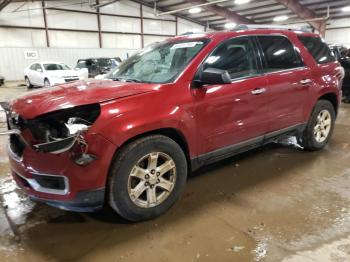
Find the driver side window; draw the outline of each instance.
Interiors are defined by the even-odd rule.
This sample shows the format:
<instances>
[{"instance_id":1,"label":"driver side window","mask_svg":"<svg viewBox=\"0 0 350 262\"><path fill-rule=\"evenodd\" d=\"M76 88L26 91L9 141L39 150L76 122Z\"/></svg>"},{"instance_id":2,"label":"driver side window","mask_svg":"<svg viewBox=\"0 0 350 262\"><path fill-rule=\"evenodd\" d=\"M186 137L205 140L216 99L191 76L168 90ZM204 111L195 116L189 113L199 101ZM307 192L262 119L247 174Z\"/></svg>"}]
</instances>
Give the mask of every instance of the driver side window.
<instances>
[{"instance_id":1,"label":"driver side window","mask_svg":"<svg viewBox=\"0 0 350 262\"><path fill-rule=\"evenodd\" d=\"M253 45L251 41L248 37L242 37L229 40L218 46L206 60L203 66L203 70L210 68L225 70L229 73L231 79L234 79L246 77L253 76L258 74L258 68L257 63L255 58L255 54Z\"/></svg>"}]
</instances>

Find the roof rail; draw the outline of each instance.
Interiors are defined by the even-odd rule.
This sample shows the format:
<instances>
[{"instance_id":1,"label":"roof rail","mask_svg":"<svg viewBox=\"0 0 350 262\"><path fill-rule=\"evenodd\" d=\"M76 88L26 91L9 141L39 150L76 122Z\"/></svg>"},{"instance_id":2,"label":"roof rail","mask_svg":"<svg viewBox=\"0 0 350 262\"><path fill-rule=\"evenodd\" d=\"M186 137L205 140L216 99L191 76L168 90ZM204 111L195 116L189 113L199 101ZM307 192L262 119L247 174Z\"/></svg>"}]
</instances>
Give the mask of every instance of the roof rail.
<instances>
[{"instance_id":1,"label":"roof rail","mask_svg":"<svg viewBox=\"0 0 350 262\"><path fill-rule=\"evenodd\" d=\"M232 31L242 30L253 29L275 29L284 30L295 31L312 32L306 27L291 27L286 25L282 25L264 24L240 24L233 28Z\"/></svg>"}]
</instances>

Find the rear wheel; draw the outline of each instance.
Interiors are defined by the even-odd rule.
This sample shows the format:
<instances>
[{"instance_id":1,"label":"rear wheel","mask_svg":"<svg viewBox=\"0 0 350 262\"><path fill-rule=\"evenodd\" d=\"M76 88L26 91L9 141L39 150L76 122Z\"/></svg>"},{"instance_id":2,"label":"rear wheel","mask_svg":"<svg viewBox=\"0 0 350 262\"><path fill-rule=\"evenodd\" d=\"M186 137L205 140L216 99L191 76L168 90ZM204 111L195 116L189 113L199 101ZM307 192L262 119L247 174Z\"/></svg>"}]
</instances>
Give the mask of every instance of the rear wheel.
<instances>
[{"instance_id":1,"label":"rear wheel","mask_svg":"<svg viewBox=\"0 0 350 262\"><path fill-rule=\"evenodd\" d=\"M44 87L50 87L51 85L50 86L50 82L46 77L44 80Z\"/></svg>"},{"instance_id":2,"label":"rear wheel","mask_svg":"<svg viewBox=\"0 0 350 262\"><path fill-rule=\"evenodd\" d=\"M328 142L330 138L333 131L335 119L335 111L333 105L329 101L325 100L319 100L316 104L302 136L301 141L302 146L307 150L313 151L322 149Z\"/></svg>"},{"instance_id":3,"label":"rear wheel","mask_svg":"<svg viewBox=\"0 0 350 262\"><path fill-rule=\"evenodd\" d=\"M184 187L187 177L187 163L185 155L180 146L174 141L167 137L160 135L154 135L148 137L142 138L129 144L118 153L111 168L109 186L109 198L110 204L114 210L127 220L134 221L139 221L151 219L160 215L167 211L176 201L179 197Z\"/></svg>"}]
</instances>

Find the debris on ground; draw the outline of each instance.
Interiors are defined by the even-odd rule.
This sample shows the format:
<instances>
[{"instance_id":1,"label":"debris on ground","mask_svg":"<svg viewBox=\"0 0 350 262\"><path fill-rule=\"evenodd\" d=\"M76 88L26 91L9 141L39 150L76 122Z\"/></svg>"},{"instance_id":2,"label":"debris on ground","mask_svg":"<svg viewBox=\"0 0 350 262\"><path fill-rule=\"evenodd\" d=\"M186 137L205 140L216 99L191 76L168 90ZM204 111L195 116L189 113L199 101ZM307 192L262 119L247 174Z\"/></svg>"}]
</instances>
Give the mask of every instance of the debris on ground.
<instances>
[{"instance_id":1,"label":"debris on ground","mask_svg":"<svg viewBox=\"0 0 350 262\"><path fill-rule=\"evenodd\" d=\"M288 146L293 147L299 149L303 149L303 148L299 143L296 137L294 136L289 136L285 137L279 138L274 141L274 143L280 144L284 146Z\"/></svg>"},{"instance_id":2,"label":"debris on ground","mask_svg":"<svg viewBox=\"0 0 350 262\"><path fill-rule=\"evenodd\" d=\"M246 247L242 246L236 246L229 248L228 251L234 252L238 252L244 249Z\"/></svg>"}]
</instances>

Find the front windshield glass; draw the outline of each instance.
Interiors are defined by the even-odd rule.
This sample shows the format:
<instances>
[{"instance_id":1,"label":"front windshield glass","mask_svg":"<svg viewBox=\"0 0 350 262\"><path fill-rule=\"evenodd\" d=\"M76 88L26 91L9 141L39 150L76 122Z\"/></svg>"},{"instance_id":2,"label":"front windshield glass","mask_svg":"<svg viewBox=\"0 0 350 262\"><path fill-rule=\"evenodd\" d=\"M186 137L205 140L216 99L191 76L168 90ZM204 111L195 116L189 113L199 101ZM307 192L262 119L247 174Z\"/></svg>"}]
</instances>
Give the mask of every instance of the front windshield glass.
<instances>
[{"instance_id":1,"label":"front windshield glass","mask_svg":"<svg viewBox=\"0 0 350 262\"><path fill-rule=\"evenodd\" d=\"M44 67L46 71L50 71L63 70L70 70L70 69L67 65L63 64L43 64Z\"/></svg>"},{"instance_id":2,"label":"front windshield glass","mask_svg":"<svg viewBox=\"0 0 350 262\"><path fill-rule=\"evenodd\" d=\"M84 68L88 68L88 61L84 60L79 60L76 66L76 68L80 69Z\"/></svg>"},{"instance_id":3,"label":"front windshield glass","mask_svg":"<svg viewBox=\"0 0 350 262\"><path fill-rule=\"evenodd\" d=\"M157 43L147 47L123 62L117 69L113 70L108 74L107 78L115 80L120 80L137 82L160 83L172 82L207 43L209 39L204 39L200 40L190 40L171 42L165 42Z\"/></svg>"},{"instance_id":4,"label":"front windshield glass","mask_svg":"<svg viewBox=\"0 0 350 262\"><path fill-rule=\"evenodd\" d=\"M101 59L97 59L98 65L101 67L110 67L111 65L111 60L108 58L99 58Z\"/></svg>"}]
</instances>

